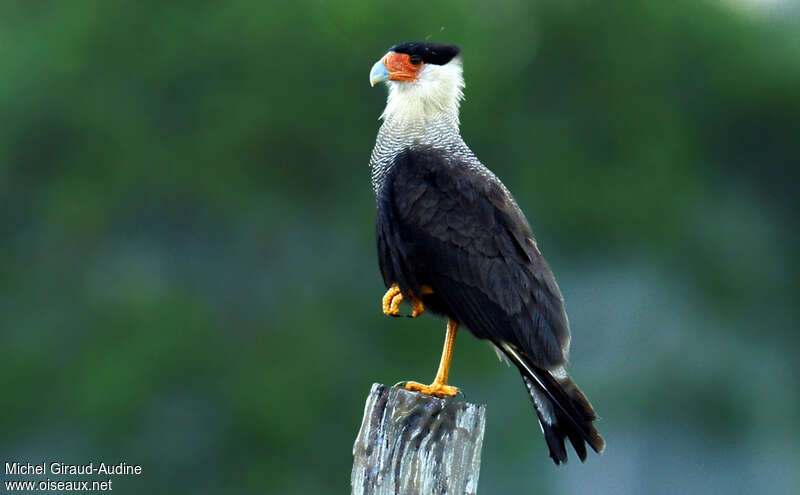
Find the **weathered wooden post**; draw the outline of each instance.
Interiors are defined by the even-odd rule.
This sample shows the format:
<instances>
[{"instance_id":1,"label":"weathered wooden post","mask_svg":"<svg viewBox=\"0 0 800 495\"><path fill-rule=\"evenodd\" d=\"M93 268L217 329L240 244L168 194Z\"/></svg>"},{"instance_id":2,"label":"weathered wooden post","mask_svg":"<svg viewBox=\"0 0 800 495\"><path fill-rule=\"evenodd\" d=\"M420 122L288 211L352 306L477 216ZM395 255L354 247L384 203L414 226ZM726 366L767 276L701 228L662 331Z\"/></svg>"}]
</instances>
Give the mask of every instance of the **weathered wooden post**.
<instances>
[{"instance_id":1,"label":"weathered wooden post","mask_svg":"<svg viewBox=\"0 0 800 495\"><path fill-rule=\"evenodd\" d=\"M451 399L442 399L375 383L372 387L366 403L361 427L353 448L354 462L351 477L352 495L403 494L476 494L480 467L480 457L485 425L485 406L462 402Z\"/></svg>"}]
</instances>

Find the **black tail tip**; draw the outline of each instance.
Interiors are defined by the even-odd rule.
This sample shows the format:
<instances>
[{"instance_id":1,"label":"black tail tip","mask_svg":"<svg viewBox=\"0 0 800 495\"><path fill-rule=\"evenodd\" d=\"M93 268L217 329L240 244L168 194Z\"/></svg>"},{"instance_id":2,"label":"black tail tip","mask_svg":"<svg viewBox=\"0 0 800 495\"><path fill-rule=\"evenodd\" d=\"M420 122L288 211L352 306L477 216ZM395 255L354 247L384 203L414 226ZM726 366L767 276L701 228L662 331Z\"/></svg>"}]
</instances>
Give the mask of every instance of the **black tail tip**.
<instances>
[{"instance_id":1,"label":"black tail tip","mask_svg":"<svg viewBox=\"0 0 800 495\"><path fill-rule=\"evenodd\" d=\"M585 462L587 455L586 443L597 453L600 454L605 450L605 441L597 432L592 424L589 423L584 425L584 430L589 433L587 438L582 433L568 427L566 431L562 430L558 425L552 425L542 424L542 428L549 451L549 455L556 465L567 462L568 458L565 440L568 438L581 462Z\"/></svg>"},{"instance_id":2,"label":"black tail tip","mask_svg":"<svg viewBox=\"0 0 800 495\"><path fill-rule=\"evenodd\" d=\"M527 387L549 450L550 456L557 465L567 461L566 441L568 438L579 458L583 463L587 457L586 443L597 453L602 453L605 448L605 442L594 426L596 415L591 405L571 379L565 378L559 383L548 372L541 372L540 377L543 387L523 374L523 380Z\"/></svg>"}]
</instances>

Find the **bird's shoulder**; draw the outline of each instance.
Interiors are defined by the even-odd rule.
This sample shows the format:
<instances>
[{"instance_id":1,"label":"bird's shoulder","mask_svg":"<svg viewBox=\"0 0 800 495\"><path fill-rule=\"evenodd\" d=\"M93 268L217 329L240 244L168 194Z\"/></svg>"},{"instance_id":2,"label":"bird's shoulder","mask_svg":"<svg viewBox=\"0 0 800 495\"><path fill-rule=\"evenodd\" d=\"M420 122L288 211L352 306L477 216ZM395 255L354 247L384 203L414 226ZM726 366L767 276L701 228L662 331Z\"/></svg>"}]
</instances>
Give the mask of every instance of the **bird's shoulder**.
<instances>
[{"instance_id":1,"label":"bird's shoulder","mask_svg":"<svg viewBox=\"0 0 800 495\"><path fill-rule=\"evenodd\" d=\"M485 250L487 255L497 255L504 247L508 254L515 253L528 259L531 248L536 249L529 223L508 190L496 175L471 156L455 153L446 149L429 146L412 146L401 151L394 160L392 177L389 182L391 202L399 218L439 238L460 246L473 245L476 239L487 240L474 246Z\"/></svg>"}]
</instances>

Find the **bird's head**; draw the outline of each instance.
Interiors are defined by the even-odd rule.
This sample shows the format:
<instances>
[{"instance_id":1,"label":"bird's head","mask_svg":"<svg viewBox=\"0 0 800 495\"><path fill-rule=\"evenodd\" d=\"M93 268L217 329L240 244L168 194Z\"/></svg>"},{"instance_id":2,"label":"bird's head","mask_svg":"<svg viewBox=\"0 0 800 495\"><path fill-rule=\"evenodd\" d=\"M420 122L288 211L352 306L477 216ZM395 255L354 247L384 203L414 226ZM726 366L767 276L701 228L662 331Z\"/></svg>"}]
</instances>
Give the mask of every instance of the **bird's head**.
<instances>
[{"instance_id":1,"label":"bird's head","mask_svg":"<svg viewBox=\"0 0 800 495\"><path fill-rule=\"evenodd\" d=\"M386 108L381 117L385 119L392 118L411 120L424 120L437 117L443 112L457 115L464 85L459 47L432 43L408 42L393 46L386 55L373 65L370 74L370 85L386 81L389 87L389 94Z\"/></svg>"}]
</instances>

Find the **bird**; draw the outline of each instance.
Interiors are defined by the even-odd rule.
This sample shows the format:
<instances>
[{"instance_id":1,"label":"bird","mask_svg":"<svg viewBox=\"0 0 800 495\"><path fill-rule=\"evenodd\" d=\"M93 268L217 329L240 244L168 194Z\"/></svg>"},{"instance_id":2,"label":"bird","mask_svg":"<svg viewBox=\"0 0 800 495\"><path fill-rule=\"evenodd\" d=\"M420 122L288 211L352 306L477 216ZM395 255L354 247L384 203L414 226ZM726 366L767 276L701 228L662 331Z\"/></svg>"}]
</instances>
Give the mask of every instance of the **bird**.
<instances>
[{"instance_id":1,"label":"bird","mask_svg":"<svg viewBox=\"0 0 800 495\"><path fill-rule=\"evenodd\" d=\"M587 458L586 443L597 453L602 453L606 443L595 428L596 415L590 403L566 371L570 340L570 331L562 294L535 240L529 223L504 183L479 160L460 135L459 112L464 90L463 61L460 46L426 42L404 42L394 46L370 68L369 85L384 83L388 86L388 97L370 162L372 186L376 197L376 234L380 271L387 290L381 301L383 314L400 317L400 303L411 303L414 319L427 310L446 319L444 348L435 380L429 385L411 381L399 383L408 390L443 398L456 396L460 390L447 383L456 333L462 326L479 339L488 340L498 353L516 366L535 409L551 458L557 465L567 461L566 438L582 462Z\"/></svg>"}]
</instances>

